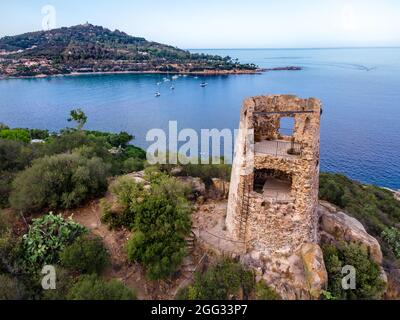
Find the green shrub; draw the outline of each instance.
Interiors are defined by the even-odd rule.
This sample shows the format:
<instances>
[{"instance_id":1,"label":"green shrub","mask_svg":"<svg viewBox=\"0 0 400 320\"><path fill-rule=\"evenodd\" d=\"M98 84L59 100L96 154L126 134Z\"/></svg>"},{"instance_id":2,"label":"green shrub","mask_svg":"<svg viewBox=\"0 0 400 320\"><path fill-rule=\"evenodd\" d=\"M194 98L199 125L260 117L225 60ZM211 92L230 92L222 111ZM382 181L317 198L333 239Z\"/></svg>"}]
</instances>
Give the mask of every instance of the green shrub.
<instances>
[{"instance_id":1,"label":"green shrub","mask_svg":"<svg viewBox=\"0 0 400 320\"><path fill-rule=\"evenodd\" d=\"M258 282L256 285L255 295L257 300L281 300L281 298L278 293L277 293L271 288L264 283L266 282L260 281L262 282Z\"/></svg>"},{"instance_id":2,"label":"green shrub","mask_svg":"<svg viewBox=\"0 0 400 320\"><path fill-rule=\"evenodd\" d=\"M34 129L29 129L30 137L32 139L38 139L43 140L47 139L50 135L48 130Z\"/></svg>"},{"instance_id":3,"label":"green shrub","mask_svg":"<svg viewBox=\"0 0 400 320\"><path fill-rule=\"evenodd\" d=\"M27 298L27 294L24 286L15 278L5 275L1 275L0 273L0 300L23 300Z\"/></svg>"},{"instance_id":4,"label":"green shrub","mask_svg":"<svg viewBox=\"0 0 400 320\"><path fill-rule=\"evenodd\" d=\"M136 172L140 171L144 169L144 161L140 159L134 158L129 158L123 162L123 172L126 173Z\"/></svg>"},{"instance_id":5,"label":"green shrub","mask_svg":"<svg viewBox=\"0 0 400 320\"><path fill-rule=\"evenodd\" d=\"M222 158L220 164L212 164L210 158L210 164L194 164L196 163L183 164L179 163L178 165L174 164L166 164L157 166L161 171L170 174L175 168L179 167L180 171L178 175L182 176L186 176L195 177L201 178L206 185L210 185L213 178L218 178L226 181L230 181L231 176L231 172L232 166L224 163ZM200 162L198 160L194 161Z\"/></svg>"},{"instance_id":6,"label":"green shrub","mask_svg":"<svg viewBox=\"0 0 400 320\"><path fill-rule=\"evenodd\" d=\"M0 131L0 139L12 140L19 141L23 142L28 143L31 141L29 130L23 129L4 129Z\"/></svg>"},{"instance_id":7,"label":"green shrub","mask_svg":"<svg viewBox=\"0 0 400 320\"><path fill-rule=\"evenodd\" d=\"M185 199L176 199L175 201L168 199L166 195L149 195L136 207L134 234L128 243L128 256L131 261L136 261L142 263L146 268L148 276L152 280L164 278L168 277L179 265L186 254L186 243L185 238L189 233L191 228L190 217L190 209Z\"/></svg>"},{"instance_id":8,"label":"green shrub","mask_svg":"<svg viewBox=\"0 0 400 320\"><path fill-rule=\"evenodd\" d=\"M5 208L9 206L9 196L11 192L12 188L12 182L15 176L15 174L10 172L0 172L0 209Z\"/></svg>"},{"instance_id":9,"label":"green shrub","mask_svg":"<svg viewBox=\"0 0 400 320\"><path fill-rule=\"evenodd\" d=\"M328 274L328 291L332 299L349 299L353 300L360 299L380 299L385 289L384 283L380 276L381 272L379 266L369 258L366 248L356 244L341 244L340 248L330 245L323 246L324 258L325 263ZM356 273L356 290L343 290L342 285L342 280L343 276L341 272L343 267L348 265L355 267Z\"/></svg>"},{"instance_id":10,"label":"green shrub","mask_svg":"<svg viewBox=\"0 0 400 320\"><path fill-rule=\"evenodd\" d=\"M86 132L88 136L97 137L102 137L106 139L107 143L109 143L111 147L116 147L116 148L120 147L124 148L131 147L127 145L130 143L128 142L133 141L134 137L126 132L120 132L119 134L113 133L104 132L96 131L86 131ZM132 146L134 149L135 147ZM140 150L139 148L136 149Z\"/></svg>"},{"instance_id":11,"label":"green shrub","mask_svg":"<svg viewBox=\"0 0 400 320\"><path fill-rule=\"evenodd\" d=\"M69 271L59 267L56 267L56 290L43 290L41 300L51 300L55 301L66 300L69 292L72 287L76 281L74 277Z\"/></svg>"},{"instance_id":12,"label":"green shrub","mask_svg":"<svg viewBox=\"0 0 400 320\"><path fill-rule=\"evenodd\" d=\"M132 145L128 145L124 148L123 152L123 156L125 159L132 158L144 160L146 160L146 152L142 149Z\"/></svg>"},{"instance_id":13,"label":"green shrub","mask_svg":"<svg viewBox=\"0 0 400 320\"><path fill-rule=\"evenodd\" d=\"M94 237L83 236L74 241L74 243L64 248L60 255L61 265L67 269L81 273L101 273L109 262L109 255L100 238Z\"/></svg>"},{"instance_id":14,"label":"green shrub","mask_svg":"<svg viewBox=\"0 0 400 320\"><path fill-rule=\"evenodd\" d=\"M197 273L194 284L182 291L177 298L180 300L227 300L233 297L246 299L250 297L255 288L255 283L253 275L251 272L244 270L241 264L232 262L228 260L223 260L208 270L203 274Z\"/></svg>"},{"instance_id":15,"label":"green shrub","mask_svg":"<svg viewBox=\"0 0 400 320\"><path fill-rule=\"evenodd\" d=\"M396 258L400 259L400 231L397 227L393 227L391 228L386 228L382 233L382 237L389 246L394 254L395 254Z\"/></svg>"},{"instance_id":16,"label":"green shrub","mask_svg":"<svg viewBox=\"0 0 400 320\"><path fill-rule=\"evenodd\" d=\"M45 157L34 161L33 166L18 174L13 183L13 188L10 197L10 204L15 211L29 212L28 211L36 212L46 208L53 210L61 208L73 208L89 198L99 195L107 189L107 167L101 159L97 158L88 159L83 157L78 154L63 154L50 157Z\"/></svg>"},{"instance_id":17,"label":"green shrub","mask_svg":"<svg viewBox=\"0 0 400 320\"><path fill-rule=\"evenodd\" d=\"M136 300L135 294L131 290L127 288L121 283L115 280L109 281L105 281L100 279L95 275L89 275L87 276L83 276L77 283L73 285L68 294L68 300Z\"/></svg>"},{"instance_id":18,"label":"green shrub","mask_svg":"<svg viewBox=\"0 0 400 320\"><path fill-rule=\"evenodd\" d=\"M137 205L145 198L148 193L145 189L143 184L137 183L132 179L127 177L121 177L116 182L111 189L113 193L116 196L121 212L116 213L111 211L111 207L104 201L102 203L102 209L103 213L102 217L102 221L109 224L110 227L115 228L125 227L132 229L134 226Z\"/></svg>"},{"instance_id":19,"label":"green shrub","mask_svg":"<svg viewBox=\"0 0 400 320\"><path fill-rule=\"evenodd\" d=\"M60 216L56 216L51 213L38 219L34 219L28 233L23 236L21 251L21 257L23 266L29 271L35 272L40 269L45 265L57 264L59 261L59 254L67 246L73 243L77 238L86 233L86 229L82 226L70 220L66 220Z\"/></svg>"},{"instance_id":20,"label":"green shrub","mask_svg":"<svg viewBox=\"0 0 400 320\"><path fill-rule=\"evenodd\" d=\"M33 159L40 155L40 146L36 146L28 145L18 141L6 140L0 139L0 172L15 172L23 169L31 163Z\"/></svg>"}]
</instances>

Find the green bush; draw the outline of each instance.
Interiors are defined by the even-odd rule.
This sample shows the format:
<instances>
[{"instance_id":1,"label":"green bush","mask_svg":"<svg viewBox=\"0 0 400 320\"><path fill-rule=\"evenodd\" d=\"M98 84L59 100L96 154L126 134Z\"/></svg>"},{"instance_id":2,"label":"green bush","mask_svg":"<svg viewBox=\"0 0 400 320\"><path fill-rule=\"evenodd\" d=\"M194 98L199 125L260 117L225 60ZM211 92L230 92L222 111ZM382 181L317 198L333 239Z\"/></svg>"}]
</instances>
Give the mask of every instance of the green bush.
<instances>
[{"instance_id":1,"label":"green bush","mask_svg":"<svg viewBox=\"0 0 400 320\"><path fill-rule=\"evenodd\" d=\"M106 201L102 201L102 221L108 224L112 228L126 227L132 229L134 226L137 205L145 198L148 193L145 189L143 184L137 183L132 179L127 177L121 177L116 182L111 189L113 194L116 196L121 212L112 212L110 207Z\"/></svg>"},{"instance_id":2,"label":"green bush","mask_svg":"<svg viewBox=\"0 0 400 320\"><path fill-rule=\"evenodd\" d=\"M382 233L382 237L389 246L396 257L396 258L400 259L400 231L397 227L394 227L390 228L386 228Z\"/></svg>"},{"instance_id":3,"label":"green bush","mask_svg":"<svg viewBox=\"0 0 400 320\"><path fill-rule=\"evenodd\" d=\"M0 172L0 209L5 208L9 206L9 196L11 192L12 188L12 182L15 176L15 174L10 172Z\"/></svg>"},{"instance_id":4,"label":"green bush","mask_svg":"<svg viewBox=\"0 0 400 320\"><path fill-rule=\"evenodd\" d=\"M6 275L1 275L0 273L0 300L22 300L26 299L27 295L25 288L17 279Z\"/></svg>"},{"instance_id":5,"label":"green bush","mask_svg":"<svg viewBox=\"0 0 400 320\"><path fill-rule=\"evenodd\" d=\"M136 300L135 294L131 290L127 288L121 283L115 280L109 281L105 281L100 279L95 275L89 275L87 276L83 276L77 283L73 285L68 294L68 300L132 300Z\"/></svg>"},{"instance_id":6,"label":"green bush","mask_svg":"<svg viewBox=\"0 0 400 320\"><path fill-rule=\"evenodd\" d=\"M69 271L59 267L56 267L56 290L43 290L41 300L51 300L55 301L66 300L69 292L76 281L74 277Z\"/></svg>"},{"instance_id":7,"label":"green bush","mask_svg":"<svg viewBox=\"0 0 400 320\"><path fill-rule=\"evenodd\" d=\"M144 169L144 161L140 159L134 158L129 158L123 162L123 172L126 173L136 172L140 171Z\"/></svg>"},{"instance_id":8,"label":"green bush","mask_svg":"<svg viewBox=\"0 0 400 320\"><path fill-rule=\"evenodd\" d=\"M40 155L40 146L36 146L28 145L19 141L16 141L0 139L0 172L15 172L23 169L31 163L33 159Z\"/></svg>"},{"instance_id":9,"label":"green bush","mask_svg":"<svg viewBox=\"0 0 400 320\"><path fill-rule=\"evenodd\" d=\"M123 156L125 159L132 158L144 160L146 160L146 152L142 149L132 145L129 145L125 147L123 151Z\"/></svg>"},{"instance_id":10,"label":"green bush","mask_svg":"<svg viewBox=\"0 0 400 320\"><path fill-rule=\"evenodd\" d=\"M34 129L29 129L30 137L32 139L36 139L43 140L47 139L50 135L48 130Z\"/></svg>"},{"instance_id":11,"label":"green bush","mask_svg":"<svg viewBox=\"0 0 400 320\"><path fill-rule=\"evenodd\" d=\"M36 212L46 208L53 210L58 209L71 208L78 205L89 198L99 195L107 189L107 167L101 159L97 158L88 159L83 157L78 154L63 154L50 157L45 157L34 161L33 166L18 174L13 183L13 188L10 197L10 203L13 209L18 212Z\"/></svg>"},{"instance_id":12,"label":"green bush","mask_svg":"<svg viewBox=\"0 0 400 320\"><path fill-rule=\"evenodd\" d=\"M51 213L38 219L34 219L28 233L23 236L21 251L22 264L26 270L35 272L40 269L45 265L57 264L59 261L59 256L62 250L67 246L73 243L80 236L87 232L84 227L70 220L66 220L60 216L56 216Z\"/></svg>"},{"instance_id":13,"label":"green bush","mask_svg":"<svg viewBox=\"0 0 400 320\"><path fill-rule=\"evenodd\" d=\"M281 298L278 293L275 292L275 291L265 284L265 282L261 281L260 283L259 281L256 285L255 295L257 300L281 300Z\"/></svg>"},{"instance_id":14,"label":"green bush","mask_svg":"<svg viewBox=\"0 0 400 320\"><path fill-rule=\"evenodd\" d=\"M128 243L128 256L131 261L136 261L145 265L149 279L155 280L168 277L179 265L186 254L186 243L185 238L189 233L191 228L190 217L190 209L184 198L173 201L165 195L149 195L136 207L134 234Z\"/></svg>"},{"instance_id":15,"label":"green bush","mask_svg":"<svg viewBox=\"0 0 400 320\"><path fill-rule=\"evenodd\" d=\"M183 164L179 163L178 165L174 164L157 165L158 169L169 174L175 169L179 167L180 171L178 175L181 176L185 176L196 177L201 178L206 185L210 185L213 178L218 178L226 181L230 181L231 176L231 172L232 166L228 164L225 164L222 158L220 164L211 164L212 159L210 159L210 164L193 164L195 163Z\"/></svg>"},{"instance_id":16,"label":"green bush","mask_svg":"<svg viewBox=\"0 0 400 320\"><path fill-rule=\"evenodd\" d=\"M62 266L70 270L81 273L101 273L109 262L109 255L100 238L94 237L83 236L74 241L74 243L64 248L60 255L60 261Z\"/></svg>"},{"instance_id":17,"label":"green bush","mask_svg":"<svg viewBox=\"0 0 400 320\"><path fill-rule=\"evenodd\" d=\"M102 221L108 224L111 228L126 227L134 230L134 234L128 243L128 256L130 260L139 262L145 265L149 279L158 279L167 277L175 270L186 254L186 243L185 239L191 229L191 222L190 218L191 206L186 199L187 187L180 183L175 179L153 168L148 168L146 172L146 178L151 184L150 188L145 188L142 183L137 183L133 179L126 177L119 178L112 189L118 201L119 211L115 213L104 199L101 203L102 213Z\"/></svg>"},{"instance_id":18,"label":"green bush","mask_svg":"<svg viewBox=\"0 0 400 320\"><path fill-rule=\"evenodd\" d=\"M356 244L346 244L342 243L339 248L331 245L323 245L324 259L328 275L328 290L329 296L333 299L349 299L353 300L362 299L380 299L385 291L385 285L381 277L381 272L379 266L370 259L366 248ZM355 267L356 273L356 290L342 290L342 280L343 276L341 272L343 267L348 265Z\"/></svg>"},{"instance_id":19,"label":"green bush","mask_svg":"<svg viewBox=\"0 0 400 320\"><path fill-rule=\"evenodd\" d=\"M23 129L4 129L0 131L0 139L12 140L19 141L23 142L28 143L31 141L29 130Z\"/></svg>"},{"instance_id":20,"label":"green bush","mask_svg":"<svg viewBox=\"0 0 400 320\"><path fill-rule=\"evenodd\" d=\"M177 297L180 300L227 300L233 297L247 299L250 297L255 288L255 283L253 275L251 272L244 270L241 264L232 262L228 260L223 260L208 270L203 274L197 273L194 284L180 292Z\"/></svg>"}]
</instances>

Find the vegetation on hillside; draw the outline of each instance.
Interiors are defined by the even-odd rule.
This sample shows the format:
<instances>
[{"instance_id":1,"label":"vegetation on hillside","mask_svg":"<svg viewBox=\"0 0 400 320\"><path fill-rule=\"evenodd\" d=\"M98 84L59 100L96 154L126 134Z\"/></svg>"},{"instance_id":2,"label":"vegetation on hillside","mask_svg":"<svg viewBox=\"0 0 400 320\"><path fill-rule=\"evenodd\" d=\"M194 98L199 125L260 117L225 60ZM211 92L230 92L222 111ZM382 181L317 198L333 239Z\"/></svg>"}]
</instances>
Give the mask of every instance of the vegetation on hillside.
<instances>
[{"instance_id":1,"label":"vegetation on hillside","mask_svg":"<svg viewBox=\"0 0 400 320\"><path fill-rule=\"evenodd\" d=\"M252 272L245 270L241 264L225 259L218 262L203 273L197 272L194 283L183 289L179 292L176 298L179 300L245 300L251 299L266 300L276 300L281 298L277 294L263 282L256 283L255 278Z\"/></svg>"},{"instance_id":2,"label":"vegetation on hillside","mask_svg":"<svg viewBox=\"0 0 400 320\"><path fill-rule=\"evenodd\" d=\"M328 273L328 296L332 299L347 299L351 300L366 299L380 299L385 291L385 284L381 277L381 271L379 266L371 260L365 247L363 247L356 244L347 244L343 243L338 247L331 245L325 245L323 248L325 265ZM342 280L344 276L341 269L345 266L351 266L355 268L356 272L356 288L351 290L344 290L342 286Z\"/></svg>"},{"instance_id":3,"label":"vegetation on hillside","mask_svg":"<svg viewBox=\"0 0 400 320\"><path fill-rule=\"evenodd\" d=\"M4 125L0 126L0 208L8 207L12 201L13 209L32 212L47 209L69 208L77 205L91 197L99 195L106 189L106 179L110 176L131 172L144 167L146 156L145 151L129 144L134 137L126 132L122 132L118 134L83 130L86 115L78 109L71 112L71 120L74 116L77 123L77 129L64 129L58 134L49 134L48 130L24 129L11 129ZM30 143L35 139L40 139L42 143Z\"/></svg>"},{"instance_id":4,"label":"vegetation on hillside","mask_svg":"<svg viewBox=\"0 0 400 320\"><path fill-rule=\"evenodd\" d=\"M1 56L5 59L0 62L0 76L34 76L40 74L50 75L55 74L67 74L73 72L108 72L131 71L186 72L225 71L241 70L254 71L257 67L252 64L241 64L229 57L222 57L213 55L195 54L170 46L148 41L143 38L133 37L117 30L111 31L103 27L86 24L66 28L62 28L46 31L34 32L0 39L0 51L6 52Z\"/></svg>"},{"instance_id":5,"label":"vegetation on hillside","mask_svg":"<svg viewBox=\"0 0 400 320\"><path fill-rule=\"evenodd\" d=\"M371 185L364 185L339 174L332 174L322 173L320 181L320 191L319 195L321 199L328 201L340 207L360 221L366 228L368 233L377 238L381 245L387 263L394 263L399 256L400 233L399 229L400 221L400 202L395 199L391 191Z\"/></svg>"},{"instance_id":6,"label":"vegetation on hillside","mask_svg":"<svg viewBox=\"0 0 400 320\"><path fill-rule=\"evenodd\" d=\"M15 217L2 213L0 217L0 246L0 300L19 300L24 299L63 300L67 299L80 300L92 299L99 300L105 299L120 300L134 299L136 295L117 280L109 281L102 280L99 275L108 263L108 253L100 239L90 235L86 229L73 221L51 214L46 215L34 220L26 234L21 237L13 231L12 226L15 221ZM51 265L55 267L56 275L56 290L44 290L40 285L42 277L41 271L44 265Z\"/></svg>"},{"instance_id":7,"label":"vegetation on hillside","mask_svg":"<svg viewBox=\"0 0 400 320\"><path fill-rule=\"evenodd\" d=\"M146 189L143 183L139 183L130 178L121 178L112 189L118 201L120 212L113 212L109 204L103 201L103 216L102 220L114 228L126 227L134 231L133 235L127 245L128 256L130 260L142 263L145 267L149 278L154 280L169 277L177 268L186 254L186 239L191 229L191 222L190 218L191 206L186 199L189 192L186 186L182 184L175 179L149 166L146 170L146 179L151 185Z\"/></svg>"},{"instance_id":8,"label":"vegetation on hillside","mask_svg":"<svg viewBox=\"0 0 400 320\"><path fill-rule=\"evenodd\" d=\"M68 300L133 300L137 299L133 291L125 287L121 282L115 280L106 281L101 279L97 276L93 274L94 275L89 275L83 276L72 286L67 295Z\"/></svg>"}]
</instances>

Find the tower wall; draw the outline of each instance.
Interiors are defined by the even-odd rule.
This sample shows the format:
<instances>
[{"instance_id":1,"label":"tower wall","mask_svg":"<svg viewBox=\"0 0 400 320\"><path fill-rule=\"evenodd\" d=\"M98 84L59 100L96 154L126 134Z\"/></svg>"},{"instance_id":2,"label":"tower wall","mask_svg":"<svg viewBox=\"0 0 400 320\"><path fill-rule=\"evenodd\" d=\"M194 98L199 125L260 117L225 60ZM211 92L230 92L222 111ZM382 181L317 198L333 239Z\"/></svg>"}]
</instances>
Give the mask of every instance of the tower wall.
<instances>
[{"instance_id":1,"label":"tower wall","mask_svg":"<svg viewBox=\"0 0 400 320\"><path fill-rule=\"evenodd\" d=\"M255 250L274 255L289 255L297 251L304 243L314 243L318 241L317 231L318 217L317 213L319 178L320 138L320 121L321 109L320 102L315 99L301 99L293 96L276 95L250 98L245 100L241 111L240 130L236 144L236 151L233 165L226 223L227 229L234 239L246 242L248 250ZM281 118L294 118L293 133L289 136L281 132Z\"/></svg>"}]
</instances>

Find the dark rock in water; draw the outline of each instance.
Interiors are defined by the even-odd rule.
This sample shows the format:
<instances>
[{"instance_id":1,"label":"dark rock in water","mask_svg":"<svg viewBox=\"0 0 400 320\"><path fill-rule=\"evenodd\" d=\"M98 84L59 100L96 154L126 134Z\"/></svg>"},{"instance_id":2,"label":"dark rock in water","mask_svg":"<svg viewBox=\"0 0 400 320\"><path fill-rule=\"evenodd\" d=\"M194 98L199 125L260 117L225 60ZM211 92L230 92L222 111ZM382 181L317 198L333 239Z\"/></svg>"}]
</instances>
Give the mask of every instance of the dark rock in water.
<instances>
[{"instance_id":1,"label":"dark rock in water","mask_svg":"<svg viewBox=\"0 0 400 320\"><path fill-rule=\"evenodd\" d=\"M267 68L263 70L265 71L299 71L303 70L303 68L298 66L288 66L284 67L280 67L272 68Z\"/></svg>"}]
</instances>

